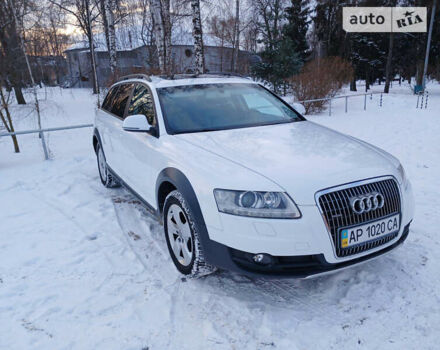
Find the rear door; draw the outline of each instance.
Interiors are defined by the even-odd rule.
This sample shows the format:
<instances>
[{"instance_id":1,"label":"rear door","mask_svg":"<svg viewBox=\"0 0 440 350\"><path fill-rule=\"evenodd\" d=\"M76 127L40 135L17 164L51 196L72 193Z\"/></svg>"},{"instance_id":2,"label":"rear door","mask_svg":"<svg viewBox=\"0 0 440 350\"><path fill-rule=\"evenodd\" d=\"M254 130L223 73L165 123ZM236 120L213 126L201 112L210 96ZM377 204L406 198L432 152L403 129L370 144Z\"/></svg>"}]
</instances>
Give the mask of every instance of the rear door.
<instances>
[{"instance_id":1,"label":"rear door","mask_svg":"<svg viewBox=\"0 0 440 350\"><path fill-rule=\"evenodd\" d=\"M107 139L108 147L104 149L106 157L106 160L111 169L125 181L127 174L124 156L125 150L124 137L125 131L122 130L123 121L125 117L128 104L133 90L134 84L130 83L127 83L118 85L118 89L112 101L110 111L107 113L108 115L106 123L106 134L105 138Z\"/></svg>"},{"instance_id":2,"label":"rear door","mask_svg":"<svg viewBox=\"0 0 440 350\"><path fill-rule=\"evenodd\" d=\"M112 141L109 134L109 128L112 122L113 117L111 113L113 102L119 88L119 86L115 86L110 89L100 109L97 110L95 121L95 126L98 130L100 135L100 141L108 164L112 163L111 158L113 146Z\"/></svg>"}]
</instances>

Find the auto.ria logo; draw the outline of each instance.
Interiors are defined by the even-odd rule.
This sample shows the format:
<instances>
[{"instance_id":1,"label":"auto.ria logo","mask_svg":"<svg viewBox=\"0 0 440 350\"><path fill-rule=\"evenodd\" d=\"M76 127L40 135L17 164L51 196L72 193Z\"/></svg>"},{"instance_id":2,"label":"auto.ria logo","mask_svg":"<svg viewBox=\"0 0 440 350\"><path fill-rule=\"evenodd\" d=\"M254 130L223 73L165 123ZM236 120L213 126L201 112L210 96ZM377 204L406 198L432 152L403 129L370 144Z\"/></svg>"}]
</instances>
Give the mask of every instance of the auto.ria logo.
<instances>
[{"instance_id":1,"label":"auto.ria logo","mask_svg":"<svg viewBox=\"0 0 440 350\"><path fill-rule=\"evenodd\" d=\"M426 7L343 7L343 29L348 32L427 32L427 22L426 24L427 11Z\"/></svg>"}]
</instances>

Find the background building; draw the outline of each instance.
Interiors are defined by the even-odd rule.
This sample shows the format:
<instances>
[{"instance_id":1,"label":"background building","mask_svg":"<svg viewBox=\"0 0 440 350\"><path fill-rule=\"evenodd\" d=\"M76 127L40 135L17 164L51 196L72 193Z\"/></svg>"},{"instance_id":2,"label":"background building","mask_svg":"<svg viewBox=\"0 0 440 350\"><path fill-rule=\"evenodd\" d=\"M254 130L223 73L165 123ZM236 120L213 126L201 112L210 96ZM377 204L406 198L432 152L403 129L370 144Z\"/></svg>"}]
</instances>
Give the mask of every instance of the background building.
<instances>
[{"instance_id":1,"label":"background building","mask_svg":"<svg viewBox=\"0 0 440 350\"><path fill-rule=\"evenodd\" d=\"M123 75L142 72L153 73L157 70L157 53L154 46L145 43L134 34L126 35L121 34L117 36L117 59L119 75ZM68 69L68 84L72 87L92 87L92 73L89 47L87 41L81 41L69 47L65 52ZM206 72L232 72L232 62L233 48L221 43L219 39L209 34L203 34ZM194 69L194 47L192 34L183 32L172 36L172 51L173 71L177 73L192 73ZM101 87L109 85L113 80L110 69L109 55L103 34L97 34L95 38L95 51L98 83ZM259 56L247 51L239 50L238 69L240 73L248 74L252 65L260 60Z\"/></svg>"}]
</instances>

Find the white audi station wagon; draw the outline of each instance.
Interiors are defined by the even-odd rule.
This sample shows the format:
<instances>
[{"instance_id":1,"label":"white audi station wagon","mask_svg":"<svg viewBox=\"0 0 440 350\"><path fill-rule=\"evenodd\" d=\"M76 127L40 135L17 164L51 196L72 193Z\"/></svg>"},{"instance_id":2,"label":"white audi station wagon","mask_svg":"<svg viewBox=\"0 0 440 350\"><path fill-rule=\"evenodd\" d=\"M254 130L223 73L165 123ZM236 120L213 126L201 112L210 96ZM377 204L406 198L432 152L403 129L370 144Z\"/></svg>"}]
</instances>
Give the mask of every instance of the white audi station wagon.
<instances>
[{"instance_id":1,"label":"white audi station wagon","mask_svg":"<svg viewBox=\"0 0 440 350\"><path fill-rule=\"evenodd\" d=\"M112 86L96 116L93 140L101 182L107 187L123 186L141 200L143 204L155 213L162 224L170 255L178 271L186 275L200 276L220 268L250 275L304 278L328 273L375 258L396 248L407 238L414 211L412 188L399 161L388 153L370 144L306 120L298 111L263 86L247 78L205 74L197 76L182 75L166 78L141 75L127 76Z\"/></svg>"}]
</instances>

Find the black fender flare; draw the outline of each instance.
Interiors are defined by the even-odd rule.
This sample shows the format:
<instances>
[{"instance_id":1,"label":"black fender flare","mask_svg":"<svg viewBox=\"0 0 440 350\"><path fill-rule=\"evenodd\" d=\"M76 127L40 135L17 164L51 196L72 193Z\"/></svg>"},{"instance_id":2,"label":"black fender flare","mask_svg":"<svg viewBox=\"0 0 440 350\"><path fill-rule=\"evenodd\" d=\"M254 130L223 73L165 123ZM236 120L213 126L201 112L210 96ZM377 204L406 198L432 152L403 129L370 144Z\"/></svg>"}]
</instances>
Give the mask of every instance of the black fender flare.
<instances>
[{"instance_id":1,"label":"black fender flare","mask_svg":"<svg viewBox=\"0 0 440 350\"><path fill-rule=\"evenodd\" d=\"M201 245L204 252L205 260L209 263L216 266L220 266L225 264L225 258L229 258L229 254L225 246L210 239L203 215L193 187L187 177L179 170L173 167L169 167L162 170L158 176L156 183L156 200L158 213L160 216L159 189L162 183L167 182L171 183L184 197L190 209L198 231Z\"/></svg>"},{"instance_id":2,"label":"black fender flare","mask_svg":"<svg viewBox=\"0 0 440 350\"><path fill-rule=\"evenodd\" d=\"M97 142L101 145L102 148L102 144L100 135L98 130L95 126L93 133L93 137L92 141L93 143L93 147L96 154L96 147L94 139L96 138ZM103 151L104 153L104 150ZM105 158L105 155L104 156Z\"/></svg>"},{"instance_id":3,"label":"black fender flare","mask_svg":"<svg viewBox=\"0 0 440 350\"><path fill-rule=\"evenodd\" d=\"M195 192L190 182L186 176L181 171L173 167L169 167L162 170L157 177L155 190L156 196L156 203L159 212L160 208L159 190L161 185L165 182L169 182L182 193L191 209L194 215L200 216L200 219L204 221L200 206L197 199Z\"/></svg>"}]
</instances>

